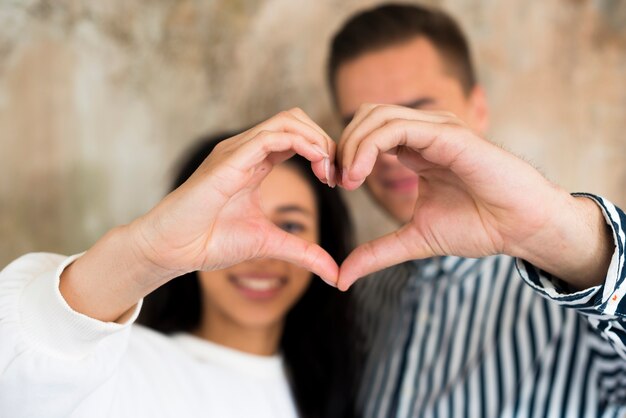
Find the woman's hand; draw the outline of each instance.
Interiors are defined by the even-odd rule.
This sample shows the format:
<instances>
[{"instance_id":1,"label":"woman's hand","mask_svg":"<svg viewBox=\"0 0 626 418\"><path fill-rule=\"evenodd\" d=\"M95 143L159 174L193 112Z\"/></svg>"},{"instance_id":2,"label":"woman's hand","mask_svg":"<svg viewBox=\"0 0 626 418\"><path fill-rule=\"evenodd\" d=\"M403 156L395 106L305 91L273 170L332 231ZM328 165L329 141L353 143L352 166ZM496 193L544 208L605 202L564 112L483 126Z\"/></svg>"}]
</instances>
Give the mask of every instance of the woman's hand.
<instances>
[{"instance_id":1,"label":"woman's hand","mask_svg":"<svg viewBox=\"0 0 626 418\"><path fill-rule=\"evenodd\" d=\"M329 164L334 155L334 142L302 112L296 109L281 114L237 136L221 142L193 175L180 187L169 195L147 214L134 222L131 226L140 254L158 269L178 275L191 271L220 269L249 259L265 257L282 259L301 266L334 283L337 273L336 265L330 256L317 245L302 240L273 225L262 213L258 187L274 165L280 163L298 153L311 161L313 170L322 183L332 181Z\"/></svg>"},{"instance_id":2,"label":"woman's hand","mask_svg":"<svg viewBox=\"0 0 626 418\"><path fill-rule=\"evenodd\" d=\"M153 209L127 226L112 231L69 267L62 275L61 290L68 303L76 310L98 319L115 320L144 296L171 279L190 271L219 269L254 258L266 257L286 260L310 270L334 285L338 275L338 268L332 257L316 244L305 241L278 228L265 217L261 209L258 187L274 165L282 162L297 153L311 161L313 171L320 180L334 186L334 167L335 143L303 112L297 108L280 114L241 134L220 143L194 174L180 187L167 196Z\"/></svg>"}]
</instances>

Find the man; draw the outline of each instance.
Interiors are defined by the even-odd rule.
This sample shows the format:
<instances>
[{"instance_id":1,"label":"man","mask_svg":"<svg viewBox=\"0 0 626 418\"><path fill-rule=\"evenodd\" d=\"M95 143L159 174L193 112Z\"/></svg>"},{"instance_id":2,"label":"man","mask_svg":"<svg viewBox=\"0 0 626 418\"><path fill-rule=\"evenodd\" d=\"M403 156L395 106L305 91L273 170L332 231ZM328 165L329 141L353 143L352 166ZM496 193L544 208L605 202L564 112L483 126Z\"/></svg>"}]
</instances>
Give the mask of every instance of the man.
<instances>
[{"instance_id":1,"label":"man","mask_svg":"<svg viewBox=\"0 0 626 418\"><path fill-rule=\"evenodd\" d=\"M626 411L626 289L624 268L624 214L602 199L591 196L566 196L544 180L525 183L538 174L516 161L487 163L498 151L479 138L488 127L488 110L483 90L477 83L466 40L456 23L444 13L417 6L387 5L360 13L345 24L333 39L328 71L329 83L338 112L347 126L338 146L339 180L344 187L353 188L364 182L373 200L404 226L394 233L358 248L342 266L338 287L345 288L361 276L405 260L415 259L375 274L355 285L366 335L367 360L358 399L362 415L368 417L459 416L480 417L511 416L613 416ZM430 136L423 135L428 123L438 124ZM351 159L360 157L370 163L351 166ZM446 110L458 116L429 112L420 110ZM562 222L561 233L546 231ZM447 254L484 258L434 257ZM374 106L364 102L405 106ZM605 228L602 211L611 229Z\"/></svg>"}]
</instances>

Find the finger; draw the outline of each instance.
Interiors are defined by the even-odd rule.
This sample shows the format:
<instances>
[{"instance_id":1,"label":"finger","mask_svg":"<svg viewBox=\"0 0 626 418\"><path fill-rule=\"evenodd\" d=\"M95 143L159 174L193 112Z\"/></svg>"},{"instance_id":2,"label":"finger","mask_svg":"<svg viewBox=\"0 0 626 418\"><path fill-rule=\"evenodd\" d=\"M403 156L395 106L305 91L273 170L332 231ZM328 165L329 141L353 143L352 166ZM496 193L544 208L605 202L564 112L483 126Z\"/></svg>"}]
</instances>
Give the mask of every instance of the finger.
<instances>
[{"instance_id":1,"label":"finger","mask_svg":"<svg viewBox=\"0 0 626 418\"><path fill-rule=\"evenodd\" d=\"M330 144L332 141L325 132L300 109L297 107L286 112L321 135L325 139L321 142L316 144L329 156L321 161L316 161L311 163L311 169L322 182L330 185L331 180L330 175L330 164L331 158L335 158L331 155L330 148Z\"/></svg>"},{"instance_id":2,"label":"finger","mask_svg":"<svg viewBox=\"0 0 626 418\"><path fill-rule=\"evenodd\" d=\"M292 109L289 111L284 111L265 121L256 126L249 131L248 138L255 137L260 131L267 131L288 132L301 135L325 151L327 146L327 135L317 126L311 121L305 121L300 118L303 113Z\"/></svg>"},{"instance_id":3,"label":"finger","mask_svg":"<svg viewBox=\"0 0 626 418\"><path fill-rule=\"evenodd\" d=\"M326 132L314 121L301 109L296 107L297 108L290 109L288 112L301 121L317 131L321 135L326 139L327 146L331 146L335 144L334 142ZM330 151L330 147L325 150Z\"/></svg>"},{"instance_id":4,"label":"finger","mask_svg":"<svg viewBox=\"0 0 626 418\"><path fill-rule=\"evenodd\" d=\"M344 129L337 146L336 163L341 173L344 171L343 156L346 152L345 149L348 144L347 141L351 133L360 123L377 105L367 103L361 105L348 125ZM338 180L340 184L342 180L342 175L338 175Z\"/></svg>"},{"instance_id":5,"label":"finger","mask_svg":"<svg viewBox=\"0 0 626 418\"><path fill-rule=\"evenodd\" d=\"M326 158L326 154L307 139L300 135L284 132L261 131L252 139L242 144L231 152L216 157L223 159L219 163L224 169L214 171L211 180L215 189L226 196L232 196L247 185L253 176L256 176L255 180L258 184L271 170L271 166L281 162L297 153L312 162L320 162ZM318 179L325 174L316 172ZM264 168L264 163L268 165Z\"/></svg>"},{"instance_id":6,"label":"finger","mask_svg":"<svg viewBox=\"0 0 626 418\"><path fill-rule=\"evenodd\" d=\"M326 175L327 184L332 187L336 186L335 177L335 164L336 144L334 140L316 123L302 110L299 108L295 108L288 111L302 122L310 126L324 136L326 140L324 149L330 157L324 162L324 171Z\"/></svg>"},{"instance_id":7,"label":"finger","mask_svg":"<svg viewBox=\"0 0 626 418\"><path fill-rule=\"evenodd\" d=\"M278 228L274 228L266 241L266 245L262 250L260 256L279 259L292 263L308 270L317 275L330 285L336 288L339 269L334 259L323 249L317 244L309 242Z\"/></svg>"},{"instance_id":8,"label":"finger","mask_svg":"<svg viewBox=\"0 0 626 418\"><path fill-rule=\"evenodd\" d=\"M340 139L348 138L354 130L358 127L363 119L374 109L380 105L370 103L366 103L361 105L351 120L346 126L343 131Z\"/></svg>"},{"instance_id":9,"label":"finger","mask_svg":"<svg viewBox=\"0 0 626 418\"><path fill-rule=\"evenodd\" d=\"M354 119L354 123L346 133L345 131L346 136L364 136L358 131L365 131L365 134L370 131L390 120L399 118L401 119L418 120L427 122L453 124L465 126L464 122L451 112L439 110L433 110L417 109L403 106L388 104L380 104L378 105L367 105L365 108L367 112L361 113Z\"/></svg>"},{"instance_id":10,"label":"finger","mask_svg":"<svg viewBox=\"0 0 626 418\"><path fill-rule=\"evenodd\" d=\"M344 130L340 143L345 145L352 140L361 138L376 128L381 126L387 121L398 118L403 119L429 121L435 123L462 123L454 114L444 111L421 110L395 105L369 104L364 104L359 109L352 120Z\"/></svg>"},{"instance_id":11,"label":"finger","mask_svg":"<svg viewBox=\"0 0 626 418\"><path fill-rule=\"evenodd\" d=\"M361 117L350 132L348 136L357 139L362 138L375 129L394 119L401 119L412 120L435 123L452 124L464 124L451 112L416 109L394 105L376 105L366 114Z\"/></svg>"},{"instance_id":12,"label":"finger","mask_svg":"<svg viewBox=\"0 0 626 418\"><path fill-rule=\"evenodd\" d=\"M347 174L348 184L343 187L356 188L371 171L380 153L389 151L399 146L404 146L418 152L428 162L450 169L461 177L471 172L476 166L476 160L484 150L485 141L476 141L476 137L468 130L457 125L451 125L418 121L409 121L396 119L373 131L360 142L352 157L352 164ZM471 158L460 158L465 153L473 154Z\"/></svg>"},{"instance_id":13,"label":"finger","mask_svg":"<svg viewBox=\"0 0 626 418\"><path fill-rule=\"evenodd\" d=\"M248 153L253 157L250 161L252 164L260 162L268 158L272 154L287 152L292 151L302 156L312 162L317 162L321 161L329 155L316 144L309 142L309 140L301 135L287 132L281 132L263 131L252 140L243 145L240 149L241 152ZM279 163L283 161L275 161L275 163Z\"/></svg>"},{"instance_id":14,"label":"finger","mask_svg":"<svg viewBox=\"0 0 626 418\"><path fill-rule=\"evenodd\" d=\"M340 268L337 286L340 290L345 291L357 280L369 274L400 263L410 260L426 258L435 255L416 230L409 225L405 225L398 230L379 238L359 246L345 259Z\"/></svg>"},{"instance_id":15,"label":"finger","mask_svg":"<svg viewBox=\"0 0 626 418\"><path fill-rule=\"evenodd\" d=\"M303 111L293 109L289 111L284 111L251 129L246 137L250 140L260 132L265 131L287 132L297 134L303 136L322 150L326 155L329 160L328 162L320 161L312 161L312 168L317 177L323 182L328 183L328 171L330 159L329 148L329 144L333 142L322 130L309 119L308 121L301 120Z\"/></svg>"},{"instance_id":16,"label":"finger","mask_svg":"<svg viewBox=\"0 0 626 418\"><path fill-rule=\"evenodd\" d=\"M328 159L328 155L316 144L311 143L298 135L294 135L291 140L291 146L289 149L311 161L312 171L320 181L327 182L326 177L326 166ZM268 154L272 153L270 160L274 165L280 163L293 156L283 151L283 144L276 144L275 133L271 132L266 132L262 137L257 139L258 143L254 146L261 146L264 153Z\"/></svg>"},{"instance_id":17,"label":"finger","mask_svg":"<svg viewBox=\"0 0 626 418\"><path fill-rule=\"evenodd\" d=\"M324 170L326 178L326 183L331 187L335 187L336 183L335 179L336 175L335 163L336 147L335 141L304 112L299 108L296 108L289 110L294 116L318 131L326 140L325 145L325 149L329 156L324 162Z\"/></svg>"},{"instance_id":18,"label":"finger","mask_svg":"<svg viewBox=\"0 0 626 418\"><path fill-rule=\"evenodd\" d=\"M361 141L373 131L395 120L419 121L428 122L435 124L462 124L452 113L447 112L418 110L401 106L389 105L376 105L372 107L366 107L367 112L359 113L355 118L354 123L349 131L345 132L342 138L342 152L341 163L343 167L351 167L353 162L351 159L354 155Z\"/></svg>"}]
</instances>

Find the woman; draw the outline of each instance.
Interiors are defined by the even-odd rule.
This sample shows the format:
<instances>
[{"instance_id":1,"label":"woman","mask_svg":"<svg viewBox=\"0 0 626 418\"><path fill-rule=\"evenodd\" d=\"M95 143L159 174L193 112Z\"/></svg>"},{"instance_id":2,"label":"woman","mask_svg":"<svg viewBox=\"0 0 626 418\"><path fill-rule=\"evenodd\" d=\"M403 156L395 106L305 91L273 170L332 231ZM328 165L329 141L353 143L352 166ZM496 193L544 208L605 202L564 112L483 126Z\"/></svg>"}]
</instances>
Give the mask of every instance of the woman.
<instances>
[{"instance_id":1,"label":"woman","mask_svg":"<svg viewBox=\"0 0 626 418\"><path fill-rule=\"evenodd\" d=\"M280 348L289 376L292 392L302 416L330 417L342 402L349 407L346 389L352 387L346 379L350 374L345 360L352 358L346 349L350 330L347 326L347 296L330 287L306 270L281 261L265 260L247 262L219 271L189 273L160 287L145 299L139 322L163 333L190 333L210 341L248 353L272 356ZM337 190L326 187L312 173L307 160L297 155L273 169L262 185L261 195L273 222L284 230L317 242L340 264L349 252L352 233L347 211ZM218 143L234 135L230 133L204 139L191 151L181 166L173 188L178 188L191 176ZM274 341L276 324L282 325L281 339ZM189 336L179 335L175 336L189 342ZM332 409L325 406L332 403Z\"/></svg>"},{"instance_id":2,"label":"woman","mask_svg":"<svg viewBox=\"0 0 626 418\"><path fill-rule=\"evenodd\" d=\"M114 229L82 256L66 258L45 254L25 256L8 266L0 275L0 338L3 342L0 357L0 416L204 416L311 417L350 416L353 371L347 346L348 337L344 297L303 268L314 270L331 284L337 273L337 265L347 254L350 236L345 209L337 193L319 182L333 183L330 162L334 144L304 114L294 109L222 142L203 143L183 166L176 183L178 187L151 211L127 226ZM132 324L146 295L142 322L153 330ZM296 152L304 156L289 159Z\"/></svg>"}]
</instances>

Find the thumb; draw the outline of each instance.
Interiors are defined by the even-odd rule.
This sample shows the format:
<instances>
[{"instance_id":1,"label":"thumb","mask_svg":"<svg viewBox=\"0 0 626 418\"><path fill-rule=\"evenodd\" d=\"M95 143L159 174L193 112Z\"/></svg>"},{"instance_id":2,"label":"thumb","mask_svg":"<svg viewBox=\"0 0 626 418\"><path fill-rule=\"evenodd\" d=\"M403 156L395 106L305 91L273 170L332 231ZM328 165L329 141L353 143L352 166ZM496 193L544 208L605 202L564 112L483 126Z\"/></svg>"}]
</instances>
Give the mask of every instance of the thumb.
<instances>
[{"instance_id":1,"label":"thumb","mask_svg":"<svg viewBox=\"0 0 626 418\"><path fill-rule=\"evenodd\" d=\"M339 268L333 258L322 248L317 244L309 242L294 235L286 232L278 228L274 227L268 237L261 255L267 257L286 261L304 268L317 275L330 285L336 287L338 278Z\"/></svg>"},{"instance_id":2,"label":"thumb","mask_svg":"<svg viewBox=\"0 0 626 418\"><path fill-rule=\"evenodd\" d=\"M340 290L345 291L357 280L369 274L400 263L410 260L426 258L435 255L433 251L416 229L408 223L396 231L359 246L347 257L341 266L337 286Z\"/></svg>"}]
</instances>

